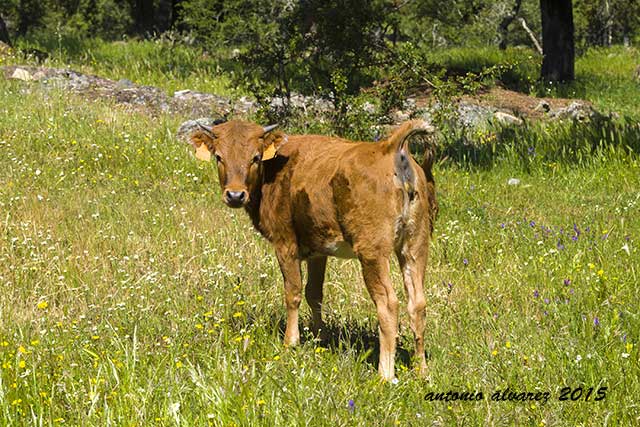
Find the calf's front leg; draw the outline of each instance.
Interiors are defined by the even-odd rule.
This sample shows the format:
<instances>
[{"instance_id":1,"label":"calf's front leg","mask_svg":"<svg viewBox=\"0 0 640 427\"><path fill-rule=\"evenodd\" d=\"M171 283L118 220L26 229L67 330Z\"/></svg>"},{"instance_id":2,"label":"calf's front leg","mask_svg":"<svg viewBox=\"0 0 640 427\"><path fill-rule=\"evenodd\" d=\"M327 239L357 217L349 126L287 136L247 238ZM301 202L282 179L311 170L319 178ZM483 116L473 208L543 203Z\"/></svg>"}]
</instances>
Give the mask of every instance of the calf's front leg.
<instances>
[{"instance_id":1,"label":"calf's front leg","mask_svg":"<svg viewBox=\"0 0 640 427\"><path fill-rule=\"evenodd\" d=\"M285 304L287 313L286 326L284 341L285 345L293 346L299 344L300 340L300 335L298 326L299 308L301 301L302 280L301 279L300 260L298 256L297 246L292 244L284 244L276 246L276 254L283 277L284 281L285 299Z\"/></svg>"}]
</instances>

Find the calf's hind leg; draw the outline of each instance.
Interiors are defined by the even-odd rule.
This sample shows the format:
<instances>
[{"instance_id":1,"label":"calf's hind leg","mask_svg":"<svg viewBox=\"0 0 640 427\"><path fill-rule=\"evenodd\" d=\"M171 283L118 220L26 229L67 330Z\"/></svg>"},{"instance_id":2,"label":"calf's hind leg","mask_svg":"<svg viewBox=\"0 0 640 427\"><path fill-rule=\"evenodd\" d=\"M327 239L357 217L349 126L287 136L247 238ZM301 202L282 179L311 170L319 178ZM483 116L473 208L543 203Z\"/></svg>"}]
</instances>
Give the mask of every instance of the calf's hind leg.
<instances>
[{"instance_id":1,"label":"calf's hind leg","mask_svg":"<svg viewBox=\"0 0 640 427\"><path fill-rule=\"evenodd\" d=\"M426 248L429 240L413 239L404 243L402 248L396 252L400 267L402 272L404 285L407 296L407 307L410 321L410 325L414 335L415 345L415 360L418 365L418 370L420 375L425 375L427 368L424 347L424 332L425 326L426 304L423 282L428 253Z\"/></svg>"},{"instance_id":2,"label":"calf's hind leg","mask_svg":"<svg viewBox=\"0 0 640 427\"><path fill-rule=\"evenodd\" d=\"M390 278L388 258L368 258L360 257L364 279L368 291L376 306L379 323L379 332L380 352L378 370L383 379L390 380L394 378L394 366L396 346L396 341L398 330L398 300L392 285Z\"/></svg>"}]
</instances>

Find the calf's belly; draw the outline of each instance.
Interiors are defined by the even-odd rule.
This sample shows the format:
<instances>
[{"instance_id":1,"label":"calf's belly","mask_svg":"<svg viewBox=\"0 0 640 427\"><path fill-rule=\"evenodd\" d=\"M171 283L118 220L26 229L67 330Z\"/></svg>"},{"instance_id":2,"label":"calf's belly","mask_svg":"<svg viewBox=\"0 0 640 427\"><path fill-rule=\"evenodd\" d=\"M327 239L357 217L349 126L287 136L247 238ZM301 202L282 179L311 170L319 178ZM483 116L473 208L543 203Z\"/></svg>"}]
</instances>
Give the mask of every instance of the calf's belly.
<instances>
[{"instance_id":1,"label":"calf's belly","mask_svg":"<svg viewBox=\"0 0 640 427\"><path fill-rule=\"evenodd\" d=\"M350 259L357 258L356 254L355 254L351 245L348 242L341 240L336 241L326 242L311 249L311 248L303 246L300 248L303 258L311 258L317 256L331 256L339 258Z\"/></svg>"}]
</instances>

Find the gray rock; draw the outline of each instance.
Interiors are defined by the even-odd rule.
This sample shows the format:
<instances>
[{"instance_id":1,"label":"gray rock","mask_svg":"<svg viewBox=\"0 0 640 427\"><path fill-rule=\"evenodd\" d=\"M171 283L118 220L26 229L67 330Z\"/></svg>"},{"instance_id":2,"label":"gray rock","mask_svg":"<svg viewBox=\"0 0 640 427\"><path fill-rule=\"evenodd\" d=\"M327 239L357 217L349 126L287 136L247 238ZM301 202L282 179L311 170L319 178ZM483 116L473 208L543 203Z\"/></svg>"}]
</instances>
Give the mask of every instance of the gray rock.
<instances>
[{"instance_id":1,"label":"gray rock","mask_svg":"<svg viewBox=\"0 0 640 427\"><path fill-rule=\"evenodd\" d=\"M41 81L45 79L46 79L46 73L45 73L42 71L36 71L32 76L33 80L36 81Z\"/></svg>"},{"instance_id":2,"label":"gray rock","mask_svg":"<svg viewBox=\"0 0 640 427\"><path fill-rule=\"evenodd\" d=\"M131 80L127 79L119 79L116 84L116 88L121 89L131 88L135 86L135 85Z\"/></svg>"},{"instance_id":3,"label":"gray rock","mask_svg":"<svg viewBox=\"0 0 640 427\"><path fill-rule=\"evenodd\" d=\"M598 121L607 117L597 111L589 104L582 102L574 101L569 106L549 112L549 116L555 119L562 120L570 119L581 122L588 121Z\"/></svg>"},{"instance_id":4,"label":"gray rock","mask_svg":"<svg viewBox=\"0 0 640 427\"><path fill-rule=\"evenodd\" d=\"M208 116L225 115L231 112L245 114L255 111L255 103L245 98L236 102L229 98L216 95L197 92L187 89L176 93L177 96L170 96L160 89L155 87L138 85L126 79L117 81L81 73L68 69L22 66L24 67L8 66L0 66L0 71L9 79L19 68L18 74L26 78L27 74L39 82L45 87L51 87L66 91L76 92L89 99L113 99L117 103L145 109L155 112L178 113L193 116Z\"/></svg>"},{"instance_id":5,"label":"gray rock","mask_svg":"<svg viewBox=\"0 0 640 427\"><path fill-rule=\"evenodd\" d=\"M11 75L10 78L13 79L25 81L31 81L33 80L32 76L30 72L22 68L16 68Z\"/></svg>"},{"instance_id":6,"label":"gray rock","mask_svg":"<svg viewBox=\"0 0 640 427\"><path fill-rule=\"evenodd\" d=\"M193 132L200 129L199 123L206 126L214 126L217 119L215 119L208 117L204 117L193 120L189 120L182 123L178 128L176 132L176 138L181 142L188 144L189 142L189 138Z\"/></svg>"},{"instance_id":7,"label":"gray rock","mask_svg":"<svg viewBox=\"0 0 640 427\"><path fill-rule=\"evenodd\" d=\"M189 95L191 92L191 90L187 89L183 89L185 90L175 91L173 97L176 98L182 98Z\"/></svg>"},{"instance_id":8,"label":"gray rock","mask_svg":"<svg viewBox=\"0 0 640 427\"><path fill-rule=\"evenodd\" d=\"M496 110L496 108L461 102L457 106L458 122L462 127L481 127L486 125L492 118Z\"/></svg>"},{"instance_id":9,"label":"gray rock","mask_svg":"<svg viewBox=\"0 0 640 427\"><path fill-rule=\"evenodd\" d=\"M549 102L545 101L547 100L543 100L538 103L538 104L534 109L534 111L542 112L544 113L548 113L551 109Z\"/></svg>"},{"instance_id":10,"label":"gray rock","mask_svg":"<svg viewBox=\"0 0 640 427\"><path fill-rule=\"evenodd\" d=\"M399 110L391 113L391 118L394 123L401 123L406 121L410 119L410 113L405 111Z\"/></svg>"},{"instance_id":11,"label":"gray rock","mask_svg":"<svg viewBox=\"0 0 640 427\"><path fill-rule=\"evenodd\" d=\"M501 111L494 112L494 117L498 123L508 126L519 126L523 124L523 120L515 116Z\"/></svg>"}]
</instances>

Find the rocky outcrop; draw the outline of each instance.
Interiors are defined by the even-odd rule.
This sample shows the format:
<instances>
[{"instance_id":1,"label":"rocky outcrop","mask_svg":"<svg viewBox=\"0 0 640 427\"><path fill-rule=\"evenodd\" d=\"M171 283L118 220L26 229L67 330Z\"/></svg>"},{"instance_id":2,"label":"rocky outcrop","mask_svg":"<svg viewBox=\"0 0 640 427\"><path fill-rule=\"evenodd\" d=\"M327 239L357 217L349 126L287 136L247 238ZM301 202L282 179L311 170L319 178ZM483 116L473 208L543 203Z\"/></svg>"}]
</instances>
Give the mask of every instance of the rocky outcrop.
<instances>
[{"instance_id":1,"label":"rocky outcrop","mask_svg":"<svg viewBox=\"0 0 640 427\"><path fill-rule=\"evenodd\" d=\"M119 104L153 113L181 114L190 117L216 117L246 115L255 112L259 107L256 102L246 97L236 99L187 89L177 91L171 95L156 87L139 85L126 78L116 81L67 69L26 66L5 66L0 68L5 77L71 92L90 99L107 99ZM450 119L452 125L465 129L482 128L497 124L503 126L520 126L527 120L556 120L597 121L609 118L596 110L589 102L579 100L539 99L497 88L492 103L480 97L466 97L452 105L443 106L438 104L430 105L426 102L419 103L413 97L404 101L402 109L392 113L389 118L392 124L398 124L418 115L431 123L435 114L443 114ZM268 101L268 107L277 111L287 107L320 118L333 114L333 103L329 100L317 97L293 94L290 98L275 97ZM372 104L366 103L357 108L374 115L376 107Z\"/></svg>"},{"instance_id":2,"label":"rocky outcrop","mask_svg":"<svg viewBox=\"0 0 640 427\"><path fill-rule=\"evenodd\" d=\"M5 66L0 68L6 78L38 83L46 87L56 88L78 94L91 99L107 99L123 105L147 110L153 113L177 113L192 116L221 116L232 113L246 114L254 111L256 107L255 103L245 98L233 100L222 96L188 90L177 91L172 96L157 87L136 84L129 80L123 79L116 81L67 69L32 67Z\"/></svg>"}]
</instances>

